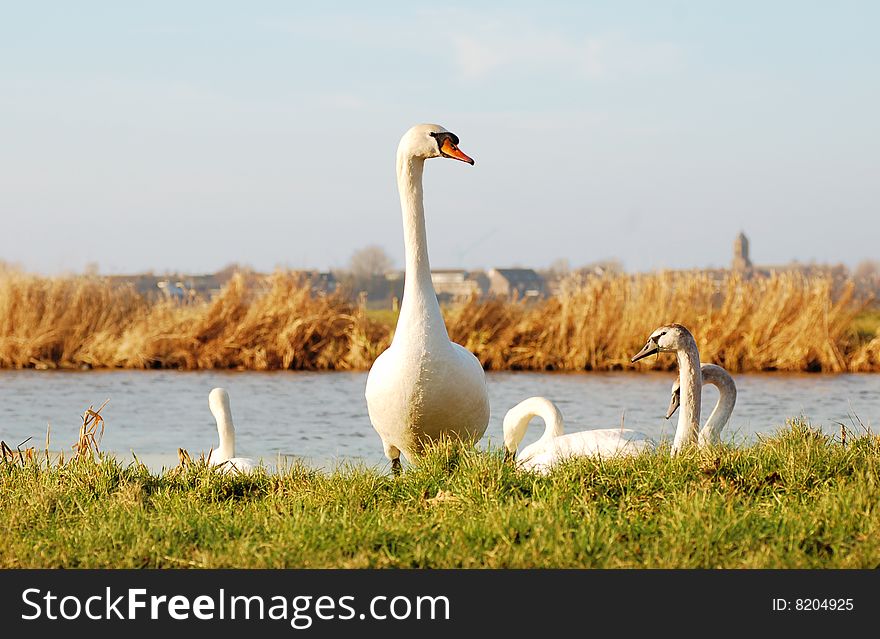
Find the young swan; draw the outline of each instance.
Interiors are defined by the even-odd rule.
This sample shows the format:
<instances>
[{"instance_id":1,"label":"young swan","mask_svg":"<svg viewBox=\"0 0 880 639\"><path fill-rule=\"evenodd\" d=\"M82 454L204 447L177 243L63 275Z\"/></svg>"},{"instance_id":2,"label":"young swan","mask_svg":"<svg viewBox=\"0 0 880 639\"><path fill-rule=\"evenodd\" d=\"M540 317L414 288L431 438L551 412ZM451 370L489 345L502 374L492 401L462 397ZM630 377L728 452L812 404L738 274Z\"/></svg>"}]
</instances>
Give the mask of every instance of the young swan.
<instances>
[{"instance_id":1,"label":"young swan","mask_svg":"<svg viewBox=\"0 0 880 639\"><path fill-rule=\"evenodd\" d=\"M717 387L719 391L719 398L713 410L705 424L698 434L698 446L703 447L720 443L721 439L721 433L726 426L734 409L737 395L736 385L733 379L725 369L715 364L704 363L700 365L703 384L710 384ZM666 415L666 419L670 418L678 408L680 404L680 382L677 378L673 385L671 401Z\"/></svg>"},{"instance_id":2,"label":"young swan","mask_svg":"<svg viewBox=\"0 0 880 639\"><path fill-rule=\"evenodd\" d=\"M235 435L231 412L228 392L222 388L214 388L209 395L209 407L217 423L219 438L219 447L211 452L208 459L208 465L221 467L223 473L249 473L256 469L259 465L255 460L248 458L235 457Z\"/></svg>"},{"instance_id":3,"label":"young swan","mask_svg":"<svg viewBox=\"0 0 880 639\"><path fill-rule=\"evenodd\" d=\"M524 448L518 461L519 465L525 469L546 473L554 465L567 458L582 456L616 457L637 455L644 451L654 449L655 443L643 433L628 429L600 429L564 434L562 414L554 403L543 397L531 397L521 402L508 411L503 421L505 459L513 459L531 420L535 417L541 417L545 423L545 432L539 440Z\"/></svg>"},{"instance_id":4,"label":"young swan","mask_svg":"<svg viewBox=\"0 0 880 639\"><path fill-rule=\"evenodd\" d=\"M656 329L651 335L642 350L633 357L631 361L635 362L650 355L662 352L675 352L678 358L681 405L678 423L672 447L672 454L676 453L686 446L697 442L700 418L702 381L699 352L695 341L688 329L679 324L669 324Z\"/></svg>"}]
</instances>

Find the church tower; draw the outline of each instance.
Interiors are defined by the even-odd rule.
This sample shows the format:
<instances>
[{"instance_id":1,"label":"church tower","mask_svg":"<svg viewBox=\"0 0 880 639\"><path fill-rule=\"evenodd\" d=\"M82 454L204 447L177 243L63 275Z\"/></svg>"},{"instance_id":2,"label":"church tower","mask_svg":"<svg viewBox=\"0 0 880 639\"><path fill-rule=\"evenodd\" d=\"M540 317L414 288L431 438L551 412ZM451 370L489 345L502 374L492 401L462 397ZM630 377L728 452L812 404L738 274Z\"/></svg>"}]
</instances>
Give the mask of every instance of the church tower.
<instances>
[{"instance_id":1,"label":"church tower","mask_svg":"<svg viewBox=\"0 0 880 639\"><path fill-rule=\"evenodd\" d=\"M742 231L737 236L734 243L734 251L732 269L738 272L746 272L752 270L752 263L749 256L749 243L748 239Z\"/></svg>"}]
</instances>

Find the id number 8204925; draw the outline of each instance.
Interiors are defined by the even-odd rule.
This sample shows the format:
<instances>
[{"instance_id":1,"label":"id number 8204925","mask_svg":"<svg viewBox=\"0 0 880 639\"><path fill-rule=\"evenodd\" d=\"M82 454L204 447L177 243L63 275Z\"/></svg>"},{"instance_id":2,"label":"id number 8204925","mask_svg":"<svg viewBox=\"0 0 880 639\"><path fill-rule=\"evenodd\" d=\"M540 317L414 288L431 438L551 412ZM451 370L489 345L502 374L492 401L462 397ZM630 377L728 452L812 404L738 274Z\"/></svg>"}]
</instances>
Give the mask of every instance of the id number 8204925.
<instances>
[{"instance_id":1,"label":"id number 8204925","mask_svg":"<svg viewBox=\"0 0 880 639\"><path fill-rule=\"evenodd\" d=\"M852 611L854 608L854 598L796 598L792 599L778 598L772 599L772 608L773 612L796 611Z\"/></svg>"}]
</instances>

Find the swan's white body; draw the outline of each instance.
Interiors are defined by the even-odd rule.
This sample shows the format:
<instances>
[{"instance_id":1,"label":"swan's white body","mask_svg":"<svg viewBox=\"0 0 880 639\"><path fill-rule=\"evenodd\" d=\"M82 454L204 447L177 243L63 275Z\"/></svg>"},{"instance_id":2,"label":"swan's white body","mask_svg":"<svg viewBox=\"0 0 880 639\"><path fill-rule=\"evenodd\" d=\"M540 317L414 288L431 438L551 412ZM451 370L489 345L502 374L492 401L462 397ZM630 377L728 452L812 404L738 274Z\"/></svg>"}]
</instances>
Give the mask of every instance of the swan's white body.
<instances>
[{"instance_id":1,"label":"swan's white body","mask_svg":"<svg viewBox=\"0 0 880 639\"><path fill-rule=\"evenodd\" d=\"M259 465L255 460L248 458L235 457L235 432L231 412L228 392L222 388L214 388L209 394L209 407L217 423L219 438L219 447L211 451L208 460L209 465L221 467L222 471L226 473L249 473L256 469Z\"/></svg>"},{"instance_id":2,"label":"swan's white body","mask_svg":"<svg viewBox=\"0 0 880 639\"><path fill-rule=\"evenodd\" d=\"M720 443L722 431L726 426L731 416L736 402L737 392L735 382L728 372L720 366L714 364L702 363L700 368L703 385L714 385L719 391L719 397L714 408L705 424L699 432L697 440L698 446L703 447ZM672 386L672 399L667 415L667 419L673 414L680 404L679 391L680 383L677 379Z\"/></svg>"},{"instance_id":3,"label":"swan's white body","mask_svg":"<svg viewBox=\"0 0 880 639\"><path fill-rule=\"evenodd\" d=\"M422 176L425 159L439 156L434 135L452 135L436 125L419 125L409 130L402 138L397 153L397 178L403 216L406 261L404 293L399 317L391 346L375 360L368 376L365 393L371 422L382 440L386 456L399 468L399 455L411 461L424 442L447 434L471 443L479 440L489 423L489 404L484 371L476 357L466 349L450 341L432 282L427 250L423 203Z\"/></svg>"},{"instance_id":4,"label":"swan's white body","mask_svg":"<svg viewBox=\"0 0 880 639\"><path fill-rule=\"evenodd\" d=\"M503 423L505 447L509 455L515 453L524 436L530 421L535 417L540 417L545 422L545 432L539 440L525 447L519 456L518 463L522 468L545 473L554 465L568 458L589 456L607 458L637 455L655 448L655 444L646 434L629 429L597 429L564 434L563 417L556 405L545 397L530 397L511 408L505 416Z\"/></svg>"}]
</instances>

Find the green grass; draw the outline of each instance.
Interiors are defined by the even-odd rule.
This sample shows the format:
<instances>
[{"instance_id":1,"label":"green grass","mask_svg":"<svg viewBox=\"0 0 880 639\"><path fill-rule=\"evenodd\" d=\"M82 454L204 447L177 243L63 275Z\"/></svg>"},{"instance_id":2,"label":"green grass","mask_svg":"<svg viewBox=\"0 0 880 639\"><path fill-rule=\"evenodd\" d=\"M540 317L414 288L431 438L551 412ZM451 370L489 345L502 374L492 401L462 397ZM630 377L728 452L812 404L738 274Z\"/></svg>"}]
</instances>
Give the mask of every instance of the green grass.
<instances>
[{"instance_id":1,"label":"green grass","mask_svg":"<svg viewBox=\"0 0 880 639\"><path fill-rule=\"evenodd\" d=\"M390 309L367 309L366 314L367 318L375 322L391 328L396 326L399 314L399 311Z\"/></svg>"},{"instance_id":2,"label":"green grass","mask_svg":"<svg viewBox=\"0 0 880 639\"><path fill-rule=\"evenodd\" d=\"M572 460L545 477L525 472L504 463L500 455L449 444L439 445L397 478L370 469L352 468L326 473L295 466L279 476L229 477L198 465L155 476L139 465L74 461L60 467L0 463L3 515L0 519L0 567L781 567L876 567L880 562L880 438L870 435L830 438L800 422L793 422L778 435L751 446L688 451L672 459L663 452L626 460Z\"/></svg>"},{"instance_id":3,"label":"green grass","mask_svg":"<svg viewBox=\"0 0 880 639\"><path fill-rule=\"evenodd\" d=\"M852 329L854 333L860 341L865 342L869 341L880 334L880 309L871 309L860 312L855 318L852 323Z\"/></svg>"}]
</instances>

